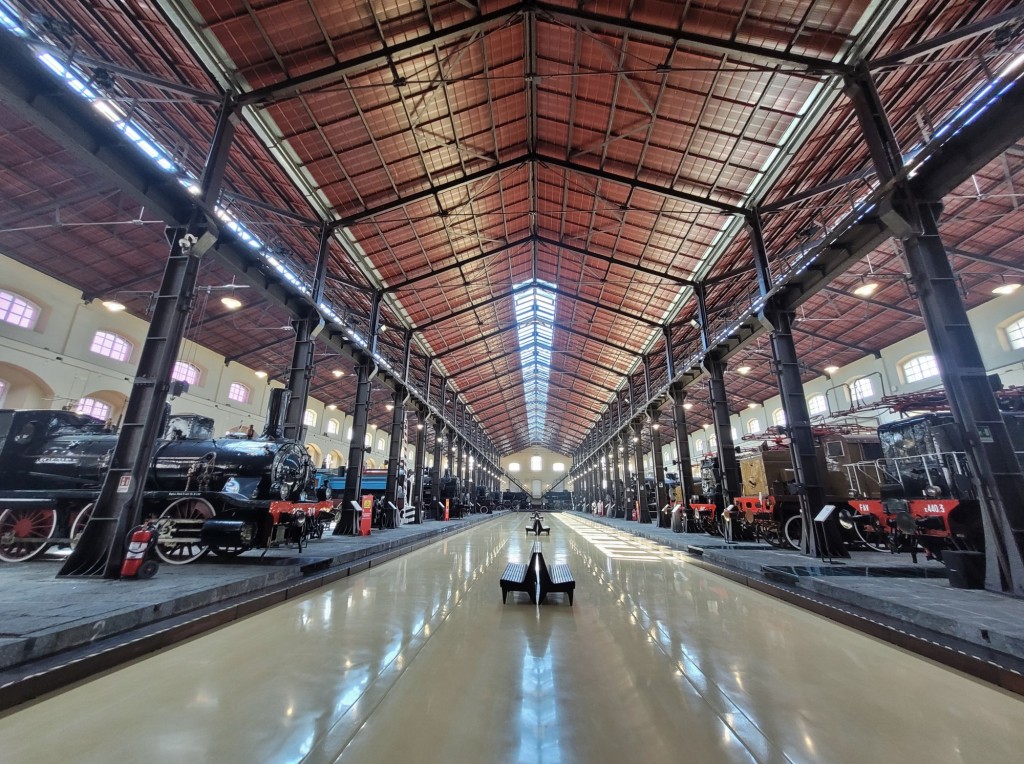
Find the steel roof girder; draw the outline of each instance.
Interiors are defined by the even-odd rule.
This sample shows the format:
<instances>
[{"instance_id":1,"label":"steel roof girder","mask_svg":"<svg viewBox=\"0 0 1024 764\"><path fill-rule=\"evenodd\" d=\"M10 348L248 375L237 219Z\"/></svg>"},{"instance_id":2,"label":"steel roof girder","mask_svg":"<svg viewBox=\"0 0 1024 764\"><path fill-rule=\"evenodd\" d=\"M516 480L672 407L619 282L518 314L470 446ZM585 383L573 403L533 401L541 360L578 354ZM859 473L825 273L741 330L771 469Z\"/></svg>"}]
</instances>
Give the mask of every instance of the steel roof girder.
<instances>
[{"instance_id":1,"label":"steel roof girder","mask_svg":"<svg viewBox=\"0 0 1024 764\"><path fill-rule=\"evenodd\" d=\"M691 286L695 283L691 280L679 277L644 266L638 263L634 264L617 259L611 256L599 254L584 248L569 244L559 239L558 240L538 235L536 239L537 242L579 254L584 257L595 259L612 265L621 267L675 283L684 286Z\"/></svg>"},{"instance_id":2,"label":"steel roof girder","mask_svg":"<svg viewBox=\"0 0 1024 764\"><path fill-rule=\"evenodd\" d=\"M745 43L741 43L690 32L684 32L677 28L622 19L577 8L558 6L539 1L530 3L543 18L564 19L575 23L596 25L622 33L643 35L690 49L749 60L759 64L775 66L785 64L800 68L805 74L843 74L848 68L830 60L790 53Z\"/></svg>"},{"instance_id":3,"label":"steel roof girder","mask_svg":"<svg viewBox=\"0 0 1024 764\"><path fill-rule=\"evenodd\" d=\"M492 250L484 251L463 260L457 261L422 274L410 277L393 285L386 286L384 291L390 293L400 291L422 280L438 276L442 274L509 251L516 248L530 243L533 237L527 236L512 242L506 243Z\"/></svg>"},{"instance_id":4,"label":"steel roof girder","mask_svg":"<svg viewBox=\"0 0 1024 764\"><path fill-rule=\"evenodd\" d=\"M242 96L239 101L244 105L264 105L279 100L298 96L309 91L328 86L361 72L390 62L400 56L418 54L489 28L504 25L521 14L524 4L517 3L500 10L480 15L466 21L391 45L386 45L372 52L276 83L252 90Z\"/></svg>"},{"instance_id":5,"label":"steel roof girder","mask_svg":"<svg viewBox=\"0 0 1024 764\"><path fill-rule=\"evenodd\" d=\"M748 208L719 201L675 189L670 187L591 167L552 156L538 153L530 154L531 161L545 165L615 183L692 205L711 209L724 214L746 216L750 213Z\"/></svg>"},{"instance_id":6,"label":"steel roof girder","mask_svg":"<svg viewBox=\"0 0 1024 764\"><path fill-rule=\"evenodd\" d=\"M529 154L519 156L473 172L446 182L428 187L410 194L362 211L343 216L332 224L336 227L349 227L363 221L401 208L409 204L431 198L463 186L486 178L509 169L515 169L529 162L531 158Z\"/></svg>"}]
</instances>

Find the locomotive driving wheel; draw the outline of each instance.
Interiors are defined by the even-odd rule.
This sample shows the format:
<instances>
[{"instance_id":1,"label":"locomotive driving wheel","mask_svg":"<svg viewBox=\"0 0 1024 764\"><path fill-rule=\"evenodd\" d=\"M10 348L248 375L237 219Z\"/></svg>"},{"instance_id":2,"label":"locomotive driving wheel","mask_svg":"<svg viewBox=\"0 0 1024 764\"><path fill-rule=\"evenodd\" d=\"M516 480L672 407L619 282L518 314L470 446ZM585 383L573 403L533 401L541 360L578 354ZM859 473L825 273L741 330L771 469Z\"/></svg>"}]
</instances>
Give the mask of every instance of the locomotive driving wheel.
<instances>
[{"instance_id":1,"label":"locomotive driving wheel","mask_svg":"<svg viewBox=\"0 0 1024 764\"><path fill-rule=\"evenodd\" d=\"M891 551L891 544L889 532L875 523L854 523L854 529L857 536L861 542L871 549L878 551L886 552Z\"/></svg>"},{"instance_id":2,"label":"locomotive driving wheel","mask_svg":"<svg viewBox=\"0 0 1024 764\"><path fill-rule=\"evenodd\" d=\"M786 543L792 548L798 550L802 550L803 522L801 514L797 513L786 519L783 528L783 537Z\"/></svg>"},{"instance_id":3,"label":"locomotive driving wheel","mask_svg":"<svg viewBox=\"0 0 1024 764\"><path fill-rule=\"evenodd\" d=\"M57 513L51 508L5 508L0 514L0 560L8 562L17 562L29 560L41 554L49 545L48 540L54 533L57 523Z\"/></svg>"},{"instance_id":4,"label":"locomotive driving wheel","mask_svg":"<svg viewBox=\"0 0 1024 764\"><path fill-rule=\"evenodd\" d=\"M157 555L168 564L180 565L192 562L200 558L208 551L208 547L200 543L200 536L203 523L215 516L215 510L209 502L201 498L181 498L168 505L161 514L159 520L159 534L156 550Z\"/></svg>"},{"instance_id":5,"label":"locomotive driving wheel","mask_svg":"<svg viewBox=\"0 0 1024 764\"><path fill-rule=\"evenodd\" d=\"M72 522L69 539L69 546L74 550L90 518L94 508L94 503L90 502L77 512Z\"/></svg>"}]
</instances>

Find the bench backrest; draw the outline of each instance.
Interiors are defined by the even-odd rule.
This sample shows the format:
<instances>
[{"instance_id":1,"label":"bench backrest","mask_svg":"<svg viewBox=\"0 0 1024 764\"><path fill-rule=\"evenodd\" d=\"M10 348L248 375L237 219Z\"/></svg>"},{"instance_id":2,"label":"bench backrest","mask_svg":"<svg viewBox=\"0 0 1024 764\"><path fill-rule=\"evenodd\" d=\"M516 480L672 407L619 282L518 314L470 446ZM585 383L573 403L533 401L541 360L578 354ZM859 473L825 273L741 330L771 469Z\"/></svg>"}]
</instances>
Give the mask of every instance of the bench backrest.
<instances>
[{"instance_id":1,"label":"bench backrest","mask_svg":"<svg viewBox=\"0 0 1024 764\"><path fill-rule=\"evenodd\" d=\"M539 561L539 565L536 571L536 575L538 576L538 581L542 589L542 590L549 587L554 583L552 580L547 566L544 562L542 555L541 554Z\"/></svg>"}]
</instances>

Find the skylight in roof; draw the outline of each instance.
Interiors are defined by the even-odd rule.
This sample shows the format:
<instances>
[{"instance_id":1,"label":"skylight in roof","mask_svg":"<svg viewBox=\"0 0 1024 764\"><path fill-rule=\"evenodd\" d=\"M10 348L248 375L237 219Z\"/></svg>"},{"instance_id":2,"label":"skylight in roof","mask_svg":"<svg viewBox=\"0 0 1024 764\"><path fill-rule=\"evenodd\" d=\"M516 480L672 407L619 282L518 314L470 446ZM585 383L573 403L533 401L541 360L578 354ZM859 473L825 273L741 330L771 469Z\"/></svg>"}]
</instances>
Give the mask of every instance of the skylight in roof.
<instances>
[{"instance_id":1,"label":"skylight in roof","mask_svg":"<svg viewBox=\"0 0 1024 764\"><path fill-rule=\"evenodd\" d=\"M515 285L515 310L526 403L527 419L531 443L541 443L545 423L555 311L555 295L551 290L554 286L539 280Z\"/></svg>"}]
</instances>

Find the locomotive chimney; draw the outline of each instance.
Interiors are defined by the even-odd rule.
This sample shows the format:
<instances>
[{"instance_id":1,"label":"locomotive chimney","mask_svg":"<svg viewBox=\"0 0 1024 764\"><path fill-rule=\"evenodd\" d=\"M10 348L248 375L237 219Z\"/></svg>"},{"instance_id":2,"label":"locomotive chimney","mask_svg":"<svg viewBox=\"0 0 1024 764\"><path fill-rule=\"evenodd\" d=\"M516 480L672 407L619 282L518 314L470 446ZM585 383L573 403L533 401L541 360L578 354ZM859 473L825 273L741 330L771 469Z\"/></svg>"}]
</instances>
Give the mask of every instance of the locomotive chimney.
<instances>
[{"instance_id":1,"label":"locomotive chimney","mask_svg":"<svg viewBox=\"0 0 1024 764\"><path fill-rule=\"evenodd\" d=\"M284 428L284 423L291 397L291 390L284 388L273 388L270 392L270 396L265 428L261 437L265 439L275 439L283 436Z\"/></svg>"}]
</instances>

